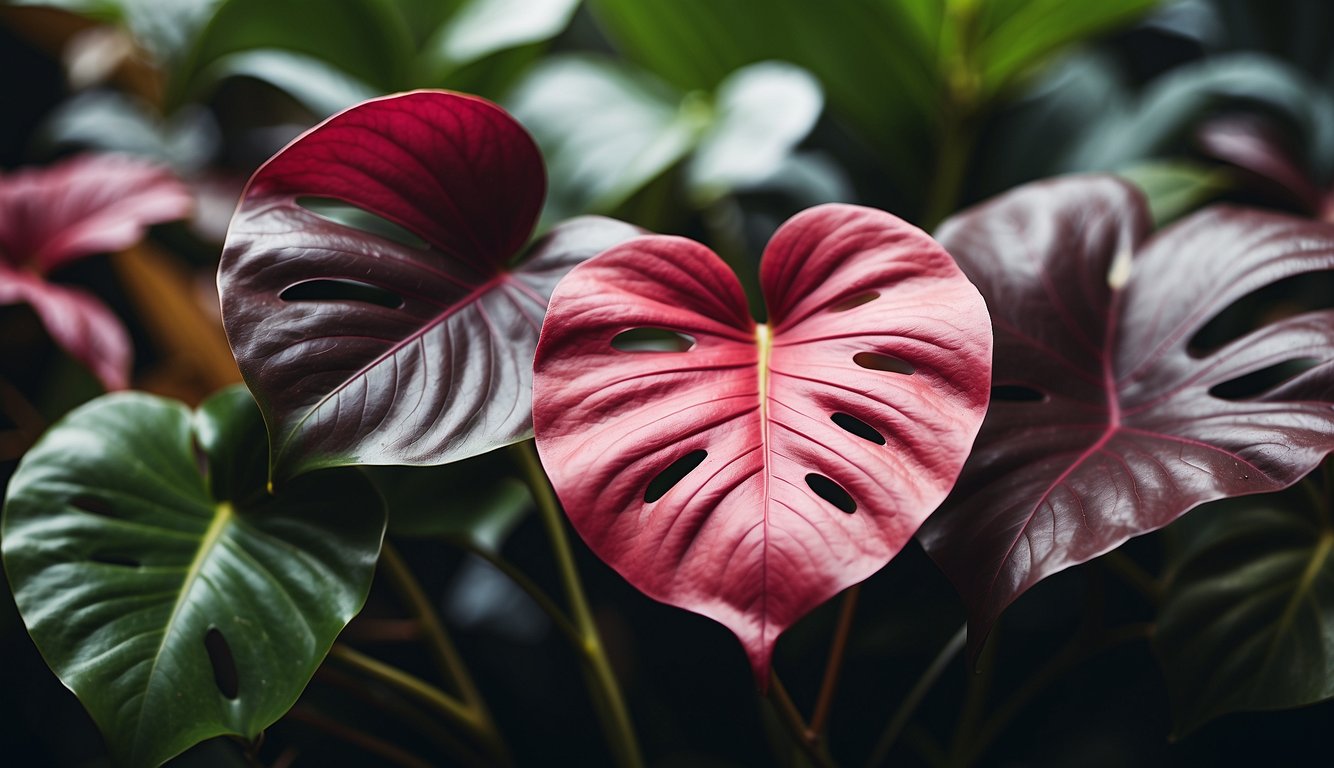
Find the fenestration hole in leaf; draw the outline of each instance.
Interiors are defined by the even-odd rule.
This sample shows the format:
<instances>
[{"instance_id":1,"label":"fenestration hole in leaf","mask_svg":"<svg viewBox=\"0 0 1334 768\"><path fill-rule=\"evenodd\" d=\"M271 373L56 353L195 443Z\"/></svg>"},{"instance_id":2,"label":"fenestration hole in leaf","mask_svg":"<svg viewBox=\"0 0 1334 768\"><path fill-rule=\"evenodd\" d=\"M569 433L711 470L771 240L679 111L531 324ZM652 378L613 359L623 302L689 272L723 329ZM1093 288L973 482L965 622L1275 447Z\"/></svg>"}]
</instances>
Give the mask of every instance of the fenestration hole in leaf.
<instances>
[{"instance_id":1,"label":"fenestration hole in leaf","mask_svg":"<svg viewBox=\"0 0 1334 768\"><path fill-rule=\"evenodd\" d=\"M1217 314L1191 337L1187 345L1188 354L1197 359L1206 357L1227 344L1275 321L1307 312L1334 308L1334 271L1329 270L1294 275L1275 282L1241 297Z\"/></svg>"},{"instance_id":2,"label":"fenestration hole in leaf","mask_svg":"<svg viewBox=\"0 0 1334 768\"><path fill-rule=\"evenodd\" d=\"M99 554L89 557L89 561L98 564L130 568L138 568L141 564L138 560L128 557L115 555Z\"/></svg>"},{"instance_id":3,"label":"fenestration hole in leaf","mask_svg":"<svg viewBox=\"0 0 1334 768\"><path fill-rule=\"evenodd\" d=\"M1226 400L1245 400L1259 396L1283 383L1316 366L1320 362L1312 358L1298 358L1273 365L1213 386L1208 392L1211 396Z\"/></svg>"},{"instance_id":4,"label":"fenestration hole in leaf","mask_svg":"<svg viewBox=\"0 0 1334 768\"><path fill-rule=\"evenodd\" d=\"M392 309L397 309L403 305L402 297L393 292L378 286L358 281L343 279L317 279L298 283L287 288L281 292L280 299L290 302L313 301L352 301L370 304Z\"/></svg>"},{"instance_id":5,"label":"fenestration hole in leaf","mask_svg":"<svg viewBox=\"0 0 1334 768\"><path fill-rule=\"evenodd\" d=\"M839 411L831 415L831 420L841 428L854 435L879 445L886 445L886 438L869 424L854 416Z\"/></svg>"},{"instance_id":6,"label":"fenestration hole in leaf","mask_svg":"<svg viewBox=\"0 0 1334 768\"><path fill-rule=\"evenodd\" d=\"M806 482L813 492L843 512L851 514L855 512L857 508L856 502L846 490L830 478L816 473L808 473L805 478Z\"/></svg>"},{"instance_id":7,"label":"fenestration hole in leaf","mask_svg":"<svg viewBox=\"0 0 1334 768\"><path fill-rule=\"evenodd\" d=\"M707 456L707 451L699 449L684 455L676 460L651 480L646 489L644 496L645 503L653 503L663 496L687 475L702 463Z\"/></svg>"},{"instance_id":8,"label":"fenestration hole in leaf","mask_svg":"<svg viewBox=\"0 0 1334 768\"><path fill-rule=\"evenodd\" d=\"M336 199L311 196L297 197L296 204L321 218L339 225L363 231L409 247L425 250L429 248L429 244L424 240L405 228L378 215Z\"/></svg>"},{"instance_id":9,"label":"fenestration hole in leaf","mask_svg":"<svg viewBox=\"0 0 1334 768\"><path fill-rule=\"evenodd\" d=\"M915 373L915 367L906 361L887 355L871 352L862 352L854 355L853 360L856 364L866 369L882 371L908 375Z\"/></svg>"},{"instance_id":10,"label":"fenestration hole in leaf","mask_svg":"<svg viewBox=\"0 0 1334 768\"><path fill-rule=\"evenodd\" d=\"M633 352L682 352L690 350L696 343L695 338L687 334L662 328L642 327L627 330L617 334L611 341L612 347L620 351Z\"/></svg>"},{"instance_id":11,"label":"fenestration hole in leaf","mask_svg":"<svg viewBox=\"0 0 1334 768\"><path fill-rule=\"evenodd\" d=\"M1023 385L1006 384L993 386L991 392L992 401L1015 402L1042 402L1046 400L1046 395L1038 390Z\"/></svg>"},{"instance_id":12,"label":"fenestration hole in leaf","mask_svg":"<svg viewBox=\"0 0 1334 768\"><path fill-rule=\"evenodd\" d=\"M220 630L215 627L209 629L204 638L204 643L214 674L215 683L219 691L226 699L233 700L237 698L239 691L239 675L230 646Z\"/></svg>"},{"instance_id":13,"label":"fenestration hole in leaf","mask_svg":"<svg viewBox=\"0 0 1334 768\"><path fill-rule=\"evenodd\" d=\"M102 498L86 494L81 494L73 498L69 501L69 505L77 509L88 513L105 517L116 517L109 503Z\"/></svg>"},{"instance_id":14,"label":"fenestration hole in leaf","mask_svg":"<svg viewBox=\"0 0 1334 768\"><path fill-rule=\"evenodd\" d=\"M869 291L854 296L832 305L826 310L831 313L843 312L868 303L878 298L880 294L874 291Z\"/></svg>"}]
</instances>

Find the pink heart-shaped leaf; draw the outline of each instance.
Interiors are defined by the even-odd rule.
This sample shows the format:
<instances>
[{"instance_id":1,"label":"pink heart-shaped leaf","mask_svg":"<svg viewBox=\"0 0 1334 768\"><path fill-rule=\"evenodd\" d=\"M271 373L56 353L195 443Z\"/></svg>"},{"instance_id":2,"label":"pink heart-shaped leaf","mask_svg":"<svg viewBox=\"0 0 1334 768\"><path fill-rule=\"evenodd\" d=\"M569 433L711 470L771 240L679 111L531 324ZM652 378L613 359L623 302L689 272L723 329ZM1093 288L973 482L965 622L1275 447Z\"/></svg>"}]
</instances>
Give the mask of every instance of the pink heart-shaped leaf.
<instances>
[{"instance_id":1,"label":"pink heart-shaped leaf","mask_svg":"<svg viewBox=\"0 0 1334 768\"><path fill-rule=\"evenodd\" d=\"M995 391L990 412L954 495L921 530L920 541L961 592L970 611L970 646L975 653L1003 609L1041 579L1113 549L1132 537L1160 528L1203 501L1284 488L1310 472L1334 444L1334 311L1310 311L1279 319L1227 341L1207 343L1212 321L1236 302L1285 279L1334 269L1334 226L1279 214L1220 206L1197 213L1148 238L1149 216L1139 191L1112 177L1072 177L1028 185L960 214L943 224L939 237L988 300L996 333ZM1256 391L1256 376L1277 378Z\"/></svg>"},{"instance_id":2,"label":"pink heart-shaped leaf","mask_svg":"<svg viewBox=\"0 0 1334 768\"><path fill-rule=\"evenodd\" d=\"M985 412L990 378L991 337L985 305L947 253L923 232L880 210L828 204L803 212L779 228L765 251L760 278L771 322L758 325L750 318L740 284L720 259L701 245L678 237L648 236L617 246L574 269L556 289L537 350L534 413L539 452L573 524L595 553L650 597L712 617L732 630L742 642L762 687L778 634L818 604L876 571L898 552L953 485ZM668 337L667 349L639 349L633 340L651 328Z\"/></svg>"},{"instance_id":3,"label":"pink heart-shaped leaf","mask_svg":"<svg viewBox=\"0 0 1334 768\"><path fill-rule=\"evenodd\" d=\"M543 162L530 136L504 110L480 98L438 91L418 91L369 101L342 112L304 134L255 172L230 227L219 274L224 323L241 371L265 413L271 435L271 460L276 475L288 477L310 469L341 464L439 464L472 456L524 438L531 432L531 362L547 300L556 282L576 263L639 232L624 223L589 216L564 223L530 248L522 264L510 265L534 228L544 192ZM351 206L360 219L331 219L323 207L331 201Z\"/></svg>"}]
</instances>

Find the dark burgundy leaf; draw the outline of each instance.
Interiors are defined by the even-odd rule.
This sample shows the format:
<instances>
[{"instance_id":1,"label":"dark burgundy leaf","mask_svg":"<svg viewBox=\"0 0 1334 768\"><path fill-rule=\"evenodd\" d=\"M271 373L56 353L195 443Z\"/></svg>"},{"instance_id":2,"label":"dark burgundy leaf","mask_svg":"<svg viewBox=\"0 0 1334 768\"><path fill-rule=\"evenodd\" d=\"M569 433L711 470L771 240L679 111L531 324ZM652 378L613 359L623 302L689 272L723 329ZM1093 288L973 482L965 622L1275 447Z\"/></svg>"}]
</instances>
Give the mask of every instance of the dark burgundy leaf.
<instances>
[{"instance_id":1,"label":"dark burgundy leaf","mask_svg":"<svg viewBox=\"0 0 1334 768\"><path fill-rule=\"evenodd\" d=\"M185 216L192 204L188 190L163 167L122 155L81 155L47 168L25 169L0 178L0 304L29 303L44 324L52 339L83 365L87 366L109 390L124 388L128 383L131 359L130 338L115 316L93 296L81 290L50 284L44 279L51 271L83 257L127 248L142 238L147 226Z\"/></svg>"},{"instance_id":2,"label":"dark burgundy leaf","mask_svg":"<svg viewBox=\"0 0 1334 768\"><path fill-rule=\"evenodd\" d=\"M918 537L962 593L969 608L974 652L1006 605L1044 577L1097 556L1137 535L1159 528L1203 501L1284 488L1312 469L1334 444L1334 311L1314 311L1279 319L1206 351L1191 344L1202 328L1231 304L1286 277L1334 269L1334 226L1277 214L1227 207L1204 210L1146 240L1149 225L1144 200L1133 188L1110 177L1072 177L1023 187L946 221L939 238L987 298L996 334L995 382L998 395L953 496L924 527ZM1291 378L1264 391L1240 398L1214 389L1288 361L1298 363Z\"/></svg>"},{"instance_id":3,"label":"dark burgundy leaf","mask_svg":"<svg viewBox=\"0 0 1334 768\"><path fill-rule=\"evenodd\" d=\"M273 468L281 477L338 464L439 464L478 454L530 435L531 362L546 303L554 284L577 262L637 233L631 226L601 218L576 219L557 228L531 248L522 266L509 266L533 230L544 192L542 161L529 135L499 107L476 97L437 91L419 91L370 101L336 115L296 140L254 174L231 225L219 272L224 321L236 358L270 425ZM324 204L331 200L351 205L360 216L335 220Z\"/></svg>"},{"instance_id":4,"label":"dark burgundy leaf","mask_svg":"<svg viewBox=\"0 0 1334 768\"><path fill-rule=\"evenodd\" d=\"M823 600L871 575L897 553L953 485L985 410L990 379L990 338L984 304L947 254L923 232L882 211L831 204L803 212L782 226L766 248L760 276L771 323L759 326L750 318L739 281L716 255L695 242L675 237L648 236L618 246L573 270L556 289L537 352L534 409L539 451L568 514L593 551L649 596L709 616L730 628L743 643L761 687L765 684L774 643L781 632ZM624 344L628 330L650 329L658 344Z\"/></svg>"},{"instance_id":5,"label":"dark burgundy leaf","mask_svg":"<svg viewBox=\"0 0 1334 768\"><path fill-rule=\"evenodd\" d=\"M1256 114L1235 114L1213 119L1202 125L1196 133L1196 138L1203 152L1236 167L1248 175L1255 185L1289 205L1294 205L1302 211L1313 215L1320 212L1323 197L1296 158L1292 147L1278 127L1271 119Z\"/></svg>"}]
</instances>

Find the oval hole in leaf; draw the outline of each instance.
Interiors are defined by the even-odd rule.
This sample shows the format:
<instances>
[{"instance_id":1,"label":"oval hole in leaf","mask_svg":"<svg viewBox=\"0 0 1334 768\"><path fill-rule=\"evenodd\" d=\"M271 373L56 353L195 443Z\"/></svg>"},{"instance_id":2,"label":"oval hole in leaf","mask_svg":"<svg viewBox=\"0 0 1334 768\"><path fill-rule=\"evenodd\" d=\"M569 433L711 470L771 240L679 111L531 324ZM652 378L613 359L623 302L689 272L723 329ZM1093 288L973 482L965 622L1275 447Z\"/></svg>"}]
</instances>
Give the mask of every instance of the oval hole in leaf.
<instances>
[{"instance_id":1,"label":"oval hole in leaf","mask_svg":"<svg viewBox=\"0 0 1334 768\"><path fill-rule=\"evenodd\" d=\"M1244 400L1258 396L1291 379L1317 365L1319 361L1312 358L1299 358L1282 362L1215 385L1208 390L1211 396L1226 400Z\"/></svg>"},{"instance_id":2,"label":"oval hole in leaf","mask_svg":"<svg viewBox=\"0 0 1334 768\"><path fill-rule=\"evenodd\" d=\"M831 415L831 420L840 427L852 434L879 445L886 445L886 438L869 424L854 416L839 411Z\"/></svg>"},{"instance_id":3,"label":"oval hole in leaf","mask_svg":"<svg viewBox=\"0 0 1334 768\"><path fill-rule=\"evenodd\" d=\"M280 299L290 302L309 301L352 301L376 305L391 309L397 309L403 305L403 300L398 294L378 286L358 281L342 279L318 279L298 283L287 288L281 292Z\"/></svg>"},{"instance_id":4,"label":"oval hole in leaf","mask_svg":"<svg viewBox=\"0 0 1334 768\"><path fill-rule=\"evenodd\" d=\"M1197 359L1206 357L1227 344L1275 321L1307 312L1334 308L1334 271L1319 271L1293 275L1268 285L1238 299L1216 315L1193 335L1187 345L1188 354Z\"/></svg>"},{"instance_id":5,"label":"oval hole in leaf","mask_svg":"<svg viewBox=\"0 0 1334 768\"><path fill-rule=\"evenodd\" d=\"M1046 400L1046 395L1038 390L1022 385L1007 384L993 386L991 390L991 401L1018 402L1042 402Z\"/></svg>"},{"instance_id":6,"label":"oval hole in leaf","mask_svg":"<svg viewBox=\"0 0 1334 768\"><path fill-rule=\"evenodd\" d=\"M110 504L105 500L99 497L86 494L81 494L73 498L69 501L69 505L81 511L100 516L113 518L116 517Z\"/></svg>"},{"instance_id":7,"label":"oval hole in leaf","mask_svg":"<svg viewBox=\"0 0 1334 768\"><path fill-rule=\"evenodd\" d=\"M106 565L116 566L130 568L138 568L142 564L137 560L129 557L114 555L95 555L88 558L90 562Z\"/></svg>"},{"instance_id":8,"label":"oval hole in leaf","mask_svg":"<svg viewBox=\"0 0 1334 768\"><path fill-rule=\"evenodd\" d=\"M214 674L215 683L219 691L226 699L233 700L237 698L239 691L239 675L230 646L220 630L215 627L209 629L204 638L204 643Z\"/></svg>"},{"instance_id":9,"label":"oval hole in leaf","mask_svg":"<svg viewBox=\"0 0 1334 768\"><path fill-rule=\"evenodd\" d=\"M651 503L658 500L687 475L702 463L707 456L707 451L699 449L680 457L651 480L646 489L644 497L645 503Z\"/></svg>"},{"instance_id":10,"label":"oval hole in leaf","mask_svg":"<svg viewBox=\"0 0 1334 768\"><path fill-rule=\"evenodd\" d=\"M832 305L826 310L832 313L843 312L865 304L878 298L880 294L875 291L867 291Z\"/></svg>"},{"instance_id":11,"label":"oval hole in leaf","mask_svg":"<svg viewBox=\"0 0 1334 768\"><path fill-rule=\"evenodd\" d=\"M312 196L303 196L296 199L297 205L321 218L336 224L372 234L409 247L425 250L429 248L429 244L424 240L405 228L380 216L337 199Z\"/></svg>"},{"instance_id":12,"label":"oval hole in leaf","mask_svg":"<svg viewBox=\"0 0 1334 768\"><path fill-rule=\"evenodd\" d=\"M810 473L805 476L806 484L819 496L842 511L850 514L856 511L857 507L856 502L844 488L828 477L815 473Z\"/></svg>"},{"instance_id":13,"label":"oval hole in leaf","mask_svg":"<svg viewBox=\"0 0 1334 768\"><path fill-rule=\"evenodd\" d=\"M854 355L853 360L856 364L866 369L883 371L909 375L915 373L915 367L906 361L887 355L871 352L861 352Z\"/></svg>"},{"instance_id":14,"label":"oval hole in leaf","mask_svg":"<svg viewBox=\"0 0 1334 768\"><path fill-rule=\"evenodd\" d=\"M626 330L616 335L611 342L612 347L620 351L635 352L683 352L692 349L696 342L695 338L690 335L662 328L642 327Z\"/></svg>"}]
</instances>

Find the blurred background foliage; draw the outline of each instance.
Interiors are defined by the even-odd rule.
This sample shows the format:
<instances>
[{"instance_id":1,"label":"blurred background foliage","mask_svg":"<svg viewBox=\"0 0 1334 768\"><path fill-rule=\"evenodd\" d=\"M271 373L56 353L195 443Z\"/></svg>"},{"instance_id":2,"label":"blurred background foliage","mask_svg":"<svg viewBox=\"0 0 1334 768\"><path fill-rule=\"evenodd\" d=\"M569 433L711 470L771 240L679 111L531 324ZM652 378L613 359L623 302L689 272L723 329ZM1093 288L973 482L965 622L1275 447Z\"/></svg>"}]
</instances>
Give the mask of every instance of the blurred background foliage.
<instances>
[{"instance_id":1,"label":"blurred background foliage","mask_svg":"<svg viewBox=\"0 0 1334 768\"><path fill-rule=\"evenodd\" d=\"M4 172L86 150L130 152L167 164L195 190L190 222L158 227L141 246L67 268L54 278L93 290L125 321L135 344L134 386L196 402L238 378L219 325L213 276L229 216L246 178L263 160L318 120L367 97L415 88L447 88L481 94L506 106L532 131L547 158L549 193L541 227L577 213L608 213L655 231L695 236L720 252L753 291L759 254L777 224L803 207L834 200L882 207L929 229L955 210L1026 181L1061 173L1109 170L1142 186L1160 224L1219 199L1329 218L1334 149L1334 4L1309 0L551 0L14 0L0 7L0 71L5 72L0 164ZM378 473L396 509L390 524L433 588L488 696L521 764L596 764L605 759L573 659L533 604L489 563L499 549L540 576L551 566L526 511L530 502L504 461L465 468ZM1165 680L1143 643L1112 650L1025 699L980 761L996 765L1161 765L1291 761L1326 745L1330 704L1295 711L1228 715L1173 743ZM782 737L755 701L738 647L719 625L645 600L584 551L582 562L646 749L655 765L765 765L795 750L765 743ZM850 763L868 754L911 683L962 622L962 607L945 581L915 545L867 585L832 726L835 757ZM7 590L0 625L0 755L10 765L103 765L104 751L85 714L42 664L16 617ZM1154 618L1141 598L1105 576L1109 566L1098 560L1046 582L1013 607L998 631L992 691L1025 696L1027 677L1095 606L1099 621ZM47 423L99 391L98 382L55 348L26 306L4 306L0 316L0 479ZM328 717L347 718L410 748L420 739L336 667L317 674L298 716L276 725L259 759L266 764L376 764L375 750L330 739ZM957 710L978 686L958 663L943 678L888 757L899 764L943 764L964 728L982 727ZM779 644L777 663L798 701L813 699L835 612L826 605ZM413 661L396 636L398 606L376 593L349 635ZM1160 572L1171 558L1199 555L1172 530L1130 543L1127 556ZM186 754L180 764L245 764L235 746L219 740Z\"/></svg>"}]
</instances>

